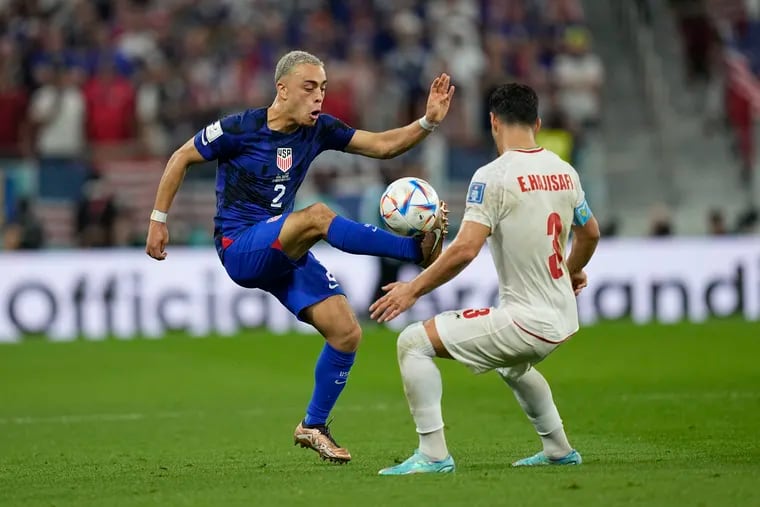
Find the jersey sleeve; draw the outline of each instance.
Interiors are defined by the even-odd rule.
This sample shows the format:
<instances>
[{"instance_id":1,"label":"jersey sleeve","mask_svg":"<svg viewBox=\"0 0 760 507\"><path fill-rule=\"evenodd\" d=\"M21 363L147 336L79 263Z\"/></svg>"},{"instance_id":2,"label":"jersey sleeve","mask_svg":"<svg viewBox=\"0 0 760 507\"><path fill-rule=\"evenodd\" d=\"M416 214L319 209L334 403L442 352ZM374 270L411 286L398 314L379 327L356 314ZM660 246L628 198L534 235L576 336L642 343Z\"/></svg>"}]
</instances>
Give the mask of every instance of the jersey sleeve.
<instances>
[{"instance_id":1,"label":"jersey sleeve","mask_svg":"<svg viewBox=\"0 0 760 507\"><path fill-rule=\"evenodd\" d=\"M243 114L235 114L223 118L206 126L195 135L194 140L195 147L206 160L224 159L229 158L237 154L240 150L243 134Z\"/></svg>"},{"instance_id":2,"label":"jersey sleeve","mask_svg":"<svg viewBox=\"0 0 760 507\"><path fill-rule=\"evenodd\" d=\"M350 142L356 130L342 121L328 114L322 114L319 116L320 126L319 138L321 151L330 150L345 151L345 149Z\"/></svg>"},{"instance_id":3,"label":"jersey sleeve","mask_svg":"<svg viewBox=\"0 0 760 507\"><path fill-rule=\"evenodd\" d=\"M501 182L488 177L486 173L480 170L475 173L468 188L466 203L463 220L476 222L486 226L493 230L509 211L505 206L504 197L505 192Z\"/></svg>"},{"instance_id":4,"label":"jersey sleeve","mask_svg":"<svg viewBox=\"0 0 760 507\"><path fill-rule=\"evenodd\" d=\"M586 200L584 191L577 173L573 175L573 181L577 190L574 204L573 221L573 225L580 226L584 226L593 215L593 214Z\"/></svg>"}]
</instances>

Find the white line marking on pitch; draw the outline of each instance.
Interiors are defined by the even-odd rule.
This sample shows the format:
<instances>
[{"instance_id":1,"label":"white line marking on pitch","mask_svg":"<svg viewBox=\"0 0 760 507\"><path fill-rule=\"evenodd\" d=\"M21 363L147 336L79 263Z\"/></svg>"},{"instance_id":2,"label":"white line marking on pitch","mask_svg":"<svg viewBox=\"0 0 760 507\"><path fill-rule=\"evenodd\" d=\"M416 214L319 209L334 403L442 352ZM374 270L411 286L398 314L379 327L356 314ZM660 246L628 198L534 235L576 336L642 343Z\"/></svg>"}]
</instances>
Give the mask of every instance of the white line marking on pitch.
<instances>
[{"instance_id":1,"label":"white line marking on pitch","mask_svg":"<svg viewBox=\"0 0 760 507\"><path fill-rule=\"evenodd\" d=\"M751 392L741 391L737 392L731 391L723 392L706 392L698 393L690 392L686 393L670 392L661 392L624 394L619 397L624 401L636 401L640 400L645 401L666 401L689 400L732 400L760 398L760 392Z\"/></svg>"},{"instance_id":2,"label":"white line marking on pitch","mask_svg":"<svg viewBox=\"0 0 760 507\"><path fill-rule=\"evenodd\" d=\"M131 421L139 420L149 418L173 418L186 417L191 412L161 412L152 414L136 413L122 413L80 414L48 416L34 417L36 416L28 416L0 418L0 424L28 424L57 423L64 424L94 422L108 422Z\"/></svg>"},{"instance_id":3,"label":"white line marking on pitch","mask_svg":"<svg viewBox=\"0 0 760 507\"><path fill-rule=\"evenodd\" d=\"M81 414L46 416L21 416L0 418L0 424L15 424L19 425L36 424L70 424L96 422L116 422L133 421L149 419L171 419L176 418L205 417L209 412L197 411L169 411L167 412L145 413L109 413ZM340 408L338 412L354 412L361 411L380 412L389 410L391 406L381 403L370 405L350 405ZM236 413L245 416L259 416L283 410L275 410L258 408L238 409ZM292 408L287 411L296 411L300 409ZM399 404L399 409L403 408L403 404Z\"/></svg>"},{"instance_id":4,"label":"white line marking on pitch","mask_svg":"<svg viewBox=\"0 0 760 507\"><path fill-rule=\"evenodd\" d=\"M170 419L196 417L204 417L210 413L201 411L166 411L151 413L112 413L78 414L46 416L18 416L0 417L0 425L59 424L71 424L97 422L117 422L134 421L150 419ZM632 393L620 395L618 399L622 401L666 401L689 400L732 400L755 399L760 398L760 392L734 391L717 392L688 393L668 392ZM390 410L403 410L406 406L400 402L396 404L390 404L380 403L368 405L347 405L338 409L339 412L384 412ZM301 408L294 408L283 409L246 408L235 411L238 415L249 416L260 416L276 412L297 411Z\"/></svg>"},{"instance_id":5,"label":"white line marking on pitch","mask_svg":"<svg viewBox=\"0 0 760 507\"><path fill-rule=\"evenodd\" d=\"M210 413L201 411L166 411L151 413L110 413L80 414L45 416L18 416L0 417L0 425L14 424L18 425L39 424L71 424L95 422L116 422L135 421L149 419L170 419L196 417L204 417ZM760 392L736 391L688 393L668 392L632 393L620 395L618 399L622 401L666 401L689 400L739 400L760 398ZM390 410L403 410L406 406L402 402L391 404L380 403L368 405L347 405L338 409L339 412L384 412ZM277 409L249 408L235 411L238 415L249 416L260 416L276 412L297 411L301 408Z\"/></svg>"}]
</instances>

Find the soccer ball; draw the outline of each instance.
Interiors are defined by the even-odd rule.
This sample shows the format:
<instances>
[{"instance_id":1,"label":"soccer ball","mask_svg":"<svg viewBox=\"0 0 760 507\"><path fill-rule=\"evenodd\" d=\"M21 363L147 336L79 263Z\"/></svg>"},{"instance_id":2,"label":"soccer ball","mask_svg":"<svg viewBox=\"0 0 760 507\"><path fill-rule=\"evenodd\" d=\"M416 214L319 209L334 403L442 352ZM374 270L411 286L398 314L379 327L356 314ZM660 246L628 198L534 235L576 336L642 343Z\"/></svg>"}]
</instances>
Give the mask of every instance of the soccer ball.
<instances>
[{"instance_id":1,"label":"soccer ball","mask_svg":"<svg viewBox=\"0 0 760 507\"><path fill-rule=\"evenodd\" d=\"M426 232L432 229L439 210L439 199L436 191L429 183L422 179L411 177L405 177L392 182L383 193L380 200L380 214L387 228L396 233L405 236L411 236L421 232Z\"/></svg>"}]
</instances>

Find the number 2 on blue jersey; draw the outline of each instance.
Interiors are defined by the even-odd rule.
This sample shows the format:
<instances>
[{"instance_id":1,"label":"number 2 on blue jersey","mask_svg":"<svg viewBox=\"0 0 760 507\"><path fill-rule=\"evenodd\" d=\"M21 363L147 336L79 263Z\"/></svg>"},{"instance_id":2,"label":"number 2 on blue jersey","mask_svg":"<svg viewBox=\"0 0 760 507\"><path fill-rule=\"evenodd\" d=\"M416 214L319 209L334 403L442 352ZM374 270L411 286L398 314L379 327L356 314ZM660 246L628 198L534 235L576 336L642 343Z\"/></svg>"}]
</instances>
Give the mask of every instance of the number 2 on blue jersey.
<instances>
[{"instance_id":1,"label":"number 2 on blue jersey","mask_svg":"<svg viewBox=\"0 0 760 507\"><path fill-rule=\"evenodd\" d=\"M276 208L281 208L283 203L282 204L281 200L285 193L287 187L282 184L276 184L273 191L278 192L274 198L271 203L271 207Z\"/></svg>"}]
</instances>

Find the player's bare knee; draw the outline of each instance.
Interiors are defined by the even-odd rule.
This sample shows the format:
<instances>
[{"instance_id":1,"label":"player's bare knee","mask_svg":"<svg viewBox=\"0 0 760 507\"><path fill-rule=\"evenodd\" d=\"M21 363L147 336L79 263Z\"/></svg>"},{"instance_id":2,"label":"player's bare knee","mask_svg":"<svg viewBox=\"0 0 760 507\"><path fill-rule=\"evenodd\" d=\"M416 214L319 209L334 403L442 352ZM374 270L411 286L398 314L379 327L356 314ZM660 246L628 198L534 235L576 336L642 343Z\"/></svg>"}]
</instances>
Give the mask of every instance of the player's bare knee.
<instances>
[{"instance_id":1,"label":"player's bare knee","mask_svg":"<svg viewBox=\"0 0 760 507\"><path fill-rule=\"evenodd\" d=\"M326 237L330 224L337 214L324 203L316 203L304 209L304 211L308 216L311 227L321 235Z\"/></svg>"},{"instance_id":2,"label":"player's bare knee","mask_svg":"<svg viewBox=\"0 0 760 507\"><path fill-rule=\"evenodd\" d=\"M343 352L353 352L357 350L361 341L362 335L361 327L355 323L336 336L332 337L329 341L333 347Z\"/></svg>"}]
</instances>

